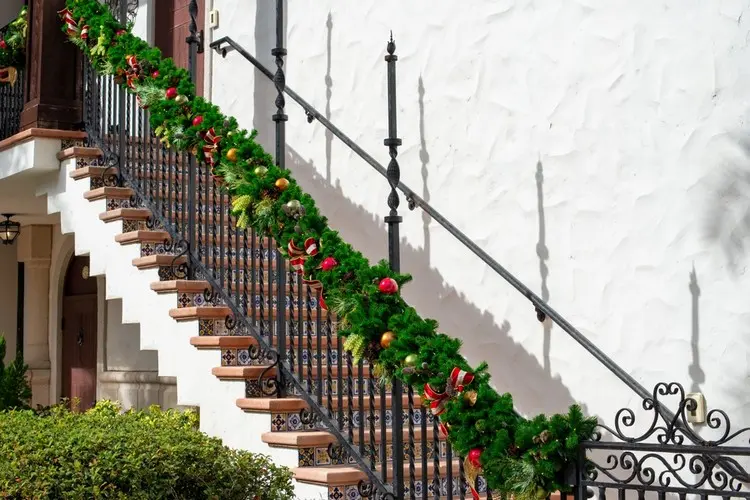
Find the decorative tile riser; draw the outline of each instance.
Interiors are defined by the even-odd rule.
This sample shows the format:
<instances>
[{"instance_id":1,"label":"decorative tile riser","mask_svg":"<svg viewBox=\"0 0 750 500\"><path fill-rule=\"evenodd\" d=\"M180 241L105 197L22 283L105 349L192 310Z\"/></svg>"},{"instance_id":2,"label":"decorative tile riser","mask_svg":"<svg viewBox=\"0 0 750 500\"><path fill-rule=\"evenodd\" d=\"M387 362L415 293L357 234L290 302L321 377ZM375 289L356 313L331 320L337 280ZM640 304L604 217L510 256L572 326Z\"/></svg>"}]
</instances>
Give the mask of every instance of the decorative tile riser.
<instances>
[{"instance_id":1,"label":"decorative tile riser","mask_svg":"<svg viewBox=\"0 0 750 500\"><path fill-rule=\"evenodd\" d=\"M300 448L298 452L298 467L311 467L333 465L356 465L354 458L347 456L343 447L337 444L329 446ZM375 443L374 448L366 442L362 455L367 463L374 462L377 466L382 462L380 456L380 443ZM415 463L422 463L422 442L416 442L413 448L415 453L414 457ZM440 461L444 461L447 455L447 444L443 442L438 442L438 454ZM435 458L434 442L427 442L427 455L430 466ZM385 448L387 463L393 459L393 445L387 443ZM403 446L403 458L405 463L409 464L409 445L406 441ZM356 450L359 452L358 443Z\"/></svg>"},{"instance_id":2,"label":"decorative tile riser","mask_svg":"<svg viewBox=\"0 0 750 500\"><path fill-rule=\"evenodd\" d=\"M304 424L299 412L294 413L279 413L271 415L271 422L272 432L279 432L309 430L327 430L326 425L321 421L317 419L311 424ZM415 435L421 433L421 426L422 419L420 409L415 409L412 418ZM359 429L362 419L359 410L353 410L352 415L353 429ZM428 429L428 440L434 439L434 432L433 425L434 419L428 411L427 415ZM344 401L345 406L343 415L341 417L341 429L347 430L349 426L348 410ZM392 427L392 409L386 409L385 414L386 424L386 428ZM380 429L380 425L381 417L379 408L375 408L374 413L376 430ZM402 414L402 419L405 430L409 421L409 410L404 410ZM369 429L370 422L368 418L370 413L366 401L365 420L366 424L364 429ZM338 422L338 413L334 407L334 417ZM325 398L323 405L327 404Z\"/></svg>"},{"instance_id":3,"label":"decorative tile riser","mask_svg":"<svg viewBox=\"0 0 750 500\"><path fill-rule=\"evenodd\" d=\"M74 147L84 147L85 145L85 141L81 139L62 139L61 142L61 150L63 150Z\"/></svg>"},{"instance_id":4,"label":"decorative tile riser","mask_svg":"<svg viewBox=\"0 0 750 500\"><path fill-rule=\"evenodd\" d=\"M316 297L303 297L301 302L305 305L304 309L300 310L300 301L298 295L292 298L285 296L286 308L297 322L301 313L304 321L307 315L312 316L317 309L318 301ZM211 297L216 295L210 291L207 293L180 293L177 299L177 308L213 305L224 302ZM262 304L265 311L272 307L275 309L278 302L276 297L270 297L257 294L251 297L243 295L239 297L239 308L253 300L258 315L259 317ZM236 300L236 296L232 294L232 298ZM313 325L316 321L312 321Z\"/></svg>"},{"instance_id":5,"label":"decorative tile riser","mask_svg":"<svg viewBox=\"0 0 750 500\"><path fill-rule=\"evenodd\" d=\"M237 321L233 328L227 327L225 320L201 319L199 322L199 336L243 336L248 334L241 321ZM248 316L248 319L255 329L268 338L272 328L275 329L275 321L261 320L261 315L259 309L256 313L256 321L254 322ZM300 336L297 330L298 324L295 319L294 323L290 322L286 322L287 330L288 345L292 345L299 347ZM317 325L315 321L311 322L303 321L303 328L305 328L305 332L312 332L313 340L313 350L316 350L317 341L316 332ZM174 277L169 278L169 276L174 276L174 271L169 268L164 268L164 272L160 268L160 279L163 274L168 280L181 279ZM321 322L321 337L326 337L328 327L326 322ZM331 338L335 338L336 334L336 326L332 324ZM303 336L303 348L306 347L307 338ZM221 304L221 298L216 298L213 302ZM334 347L330 351L335 352Z\"/></svg>"},{"instance_id":6,"label":"decorative tile riser","mask_svg":"<svg viewBox=\"0 0 750 500\"><path fill-rule=\"evenodd\" d=\"M264 364L262 360L253 360L258 355L252 353L250 349L243 349L227 348L222 350L222 366L238 366ZM338 355L337 351L333 350L329 353L323 351L322 355L318 355L316 350L309 351L304 348L301 353L303 368L308 366L308 362L309 352L313 353L311 362L311 366L317 367L321 358L328 361L323 363L324 366L338 366ZM299 359L300 353L298 347L295 350L288 353L288 358L293 365L295 373L299 371ZM345 365L349 357L349 353L343 352L342 358ZM353 383L357 384L356 378Z\"/></svg>"},{"instance_id":7,"label":"decorative tile riser","mask_svg":"<svg viewBox=\"0 0 750 500\"><path fill-rule=\"evenodd\" d=\"M351 485L349 486L333 486L329 487L328 500L367 500L359 494L358 485ZM444 477L428 479L427 485L428 493L428 498L447 498L448 488L448 478ZM470 499L471 495L465 482L458 478L458 472L454 470L452 476L452 481L453 499L461 498L459 488L462 486L464 490L464 498ZM415 478L414 487L415 498L422 498L424 486L420 478ZM477 489L479 493L486 493L486 482L483 477L479 476L477 482ZM405 477L406 492L408 496L410 492L409 488L410 484L408 474ZM435 491L439 488L439 494Z\"/></svg>"}]
</instances>

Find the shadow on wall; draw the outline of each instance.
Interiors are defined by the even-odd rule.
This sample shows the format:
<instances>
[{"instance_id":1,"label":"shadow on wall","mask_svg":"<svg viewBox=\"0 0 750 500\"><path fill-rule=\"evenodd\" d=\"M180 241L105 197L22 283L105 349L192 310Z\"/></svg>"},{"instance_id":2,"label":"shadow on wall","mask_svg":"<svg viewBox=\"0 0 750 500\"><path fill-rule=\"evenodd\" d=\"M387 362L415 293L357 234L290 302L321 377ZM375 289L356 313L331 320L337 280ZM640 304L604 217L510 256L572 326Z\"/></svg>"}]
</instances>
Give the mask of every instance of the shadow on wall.
<instances>
[{"instance_id":1,"label":"shadow on wall","mask_svg":"<svg viewBox=\"0 0 750 500\"><path fill-rule=\"evenodd\" d=\"M509 336L511 325L506 319L496 321L492 315L477 308L468 298L446 283L439 271L431 267L430 258L431 245L430 216L422 213L424 247L420 249L402 239L401 252L402 269L416 277L407 290L410 303L424 316L434 318L445 324L458 323L471 329L470 338L484 340L464 348L464 354L469 358L488 361L495 383L514 394L517 409L524 414L561 412L574 403L574 399L559 377L551 377L548 367L541 366L537 359ZM315 198L322 212L330 218L332 226L340 230L344 238L371 259L384 258L387 250L387 231L381 216L371 213L346 196L337 181L334 185L331 172L332 159L331 155L332 133L326 131L325 164L321 176L314 164L298 155L291 144L286 145L286 166L306 191ZM274 124L271 118L275 111L276 90L270 81L256 73L254 95L254 126L259 132L259 142L271 152L274 147ZM274 44L274 28L275 10L266 2L257 2L256 23L256 50L261 61L271 61L270 52ZM419 108L419 124L421 173L423 184L422 197L429 202L430 194L427 186L430 158L426 143L425 116L425 84L420 76L416 90L416 104ZM322 78L326 91L326 105L325 116L329 117L334 84L331 74L331 41L334 24L330 12L324 24L327 30L327 74ZM546 251L544 240L544 214L540 210L540 242L538 248ZM539 255L542 274L546 276L545 253ZM288 99L287 106L297 106ZM545 334L549 336L549 327L545 327ZM358 168L368 168L363 162ZM541 172L536 173L541 184ZM387 211L384 199L383 214ZM457 336L456 332L445 332Z\"/></svg>"},{"instance_id":2,"label":"shadow on wall","mask_svg":"<svg viewBox=\"0 0 750 500\"><path fill-rule=\"evenodd\" d=\"M748 249L750 242L750 138L740 136L735 139L742 153L742 157L728 163L716 189L712 194L707 215L704 221L704 230L706 238L720 246L725 255L729 269L735 276L741 276L745 272Z\"/></svg>"}]
</instances>

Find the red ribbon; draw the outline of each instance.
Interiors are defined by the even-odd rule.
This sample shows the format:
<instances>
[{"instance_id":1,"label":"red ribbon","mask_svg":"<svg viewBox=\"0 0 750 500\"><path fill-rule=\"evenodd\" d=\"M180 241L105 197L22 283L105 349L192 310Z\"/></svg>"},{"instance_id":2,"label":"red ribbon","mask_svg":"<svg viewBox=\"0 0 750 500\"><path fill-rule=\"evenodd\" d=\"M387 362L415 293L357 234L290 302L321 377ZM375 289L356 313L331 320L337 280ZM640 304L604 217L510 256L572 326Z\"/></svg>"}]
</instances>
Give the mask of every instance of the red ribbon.
<instances>
[{"instance_id":1,"label":"red ribbon","mask_svg":"<svg viewBox=\"0 0 750 500\"><path fill-rule=\"evenodd\" d=\"M82 29L81 28L80 38L83 40L87 40L90 27L88 25L84 25Z\"/></svg>"},{"instance_id":2,"label":"red ribbon","mask_svg":"<svg viewBox=\"0 0 750 500\"><path fill-rule=\"evenodd\" d=\"M305 240L304 244L305 250L308 255L313 256L317 255L318 251L318 245L315 239L311 237Z\"/></svg>"},{"instance_id":3,"label":"red ribbon","mask_svg":"<svg viewBox=\"0 0 750 500\"><path fill-rule=\"evenodd\" d=\"M305 261L304 257L296 257L289 260L292 267L298 274L302 274L304 271L304 265Z\"/></svg>"},{"instance_id":4,"label":"red ribbon","mask_svg":"<svg viewBox=\"0 0 750 500\"><path fill-rule=\"evenodd\" d=\"M215 159L214 155L218 148L218 145L222 137L216 135L214 128L212 127L205 133L204 138L206 143L203 147L204 156L207 163L212 166L215 164Z\"/></svg>"},{"instance_id":5,"label":"red ribbon","mask_svg":"<svg viewBox=\"0 0 750 500\"><path fill-rule=\"evenodd\" d=\"M64 22L66 26L66 31L68 36L72 36L80 34L80 29L77 23L73 17L72 13L69 9L65 8L58 12L58 13Z\"/></svg>"},{"instance_id":6,"label":"red ribbon","mask_svg":"<svg viewBox=\"0 0 750 500\"><path fill-rule=\"evenodd\" d=\"M135 88L135 84L139 78L139 74L141 70L141 66L138 62L136 57L131 55L132 56L127 56L126 61L129 67L130 67L127 71L127 86L132 89Z\"/></svg>"},{"instance_id":7,"label":"red ribbon","mask_svg":"<svg viewBox=\"0 0 750 500\"><path fill-rule=\"evenodd\" d=\"M439 392L432 388L429 384L425 384L424 389L425 397L430 403L430 408L433 415L438 416L442 414L445 410L445 403L457 393L463 392L464 386L471 383L474 378L473 374L460 369L458 367L454 367L447 382L446 389L444 392Z\"/></svg>"}]
</instances>

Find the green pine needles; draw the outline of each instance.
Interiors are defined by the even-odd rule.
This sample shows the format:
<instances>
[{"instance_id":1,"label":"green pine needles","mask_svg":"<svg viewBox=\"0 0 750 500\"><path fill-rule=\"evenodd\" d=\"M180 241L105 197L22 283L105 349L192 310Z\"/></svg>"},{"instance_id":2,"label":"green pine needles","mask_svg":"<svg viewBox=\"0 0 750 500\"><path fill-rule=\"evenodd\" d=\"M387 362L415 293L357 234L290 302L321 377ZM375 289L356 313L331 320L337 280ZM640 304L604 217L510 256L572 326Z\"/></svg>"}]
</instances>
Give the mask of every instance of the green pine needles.
<instances>
[{"instance_id":1,"label":"green pine needles","mask_svg":"<svg viewBox=\"0 0 750 500\"><path fill-rule=\"evenodd\" d=\"M526 419L516 414L510 394L500 394L491 387L486 363L472 368L460 353L461 341L438 332L437 321L423 318L401 298L399 291L412 277L392 272L385 261L373 265L333 230L310 196L304 192L288 172L280 170L255 139L255 133L240 129L236 119L223 115L218 107L198 96L187 72L118 24L105 6L96 0L67 0L68 18L89 29L83 49L95 68L113 75L120 85L125 85L149 107L151 123L157 135L174 148L193 153L213 164L213 174L233 199L232 210L239 227L249 227L274 238L280 248L291 260L304 261L304 278L321 282L325 301L338 320L338 334L346 338L346 347L355 358L365 357L379 376L399 378L424 393L426 384L437 393L444 392L453 368L473 373L474 377L463 389L465 393L453 393L443 401L444 411L439 417L457 454L467 456L471 450L480 453L481 472L492 490L521 498L536 498L558 490L567 492L566 471L577 458L579 442L592 436L597 420L585 417L579 406L572 406L567 414ZM382 338L385 332L394 332L387 342ZM64 28L74 40L81 37L75 33ZM316 246L318 253L306 251Z\"/></svg>"}]
</instances>

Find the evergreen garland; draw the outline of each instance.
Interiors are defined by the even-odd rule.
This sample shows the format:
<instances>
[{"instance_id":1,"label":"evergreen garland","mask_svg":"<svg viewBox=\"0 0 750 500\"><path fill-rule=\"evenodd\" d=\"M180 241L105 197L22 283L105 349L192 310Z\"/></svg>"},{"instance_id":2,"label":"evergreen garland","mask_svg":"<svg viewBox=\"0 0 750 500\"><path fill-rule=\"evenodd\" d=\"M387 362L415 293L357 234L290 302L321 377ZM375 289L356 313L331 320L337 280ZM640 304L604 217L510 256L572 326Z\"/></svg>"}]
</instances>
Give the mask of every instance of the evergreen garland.
<instances>
[{"instance_id":1,"label":"evergreen garland","mask_svg":"<svg viewBox=\"0 0 750 500\"><path fill-rule=\"evenodd\" d=\"M579 406L573 404L567 414L524 419L515 412L510 394L499 394L490 386L486 363L473 370L459 352L461 341L437 332L437 321L422 318L397 293L412 277L392 272L385 260L373 265L333 230L310 196L302 191L289 172L280 170L255 139L256 133L239 128L236 119L223 115L218 107L198 96L186 70L181 68L119 24L104 5L95 0L67 0L67 9L61 13L69 38L85 52L99 73L114 75L116 81L138 96L141 106L148 107L155 132L166 145L195 154L212 166L214 175L232 197L232 209L240 225L273 237L293 267L303 270L307 282L322 286L323 298L337 314L338 332L356 357L365 356L383 378L396 377L424 393L447 394L431 402L456 452L478 467L492 490L521 499L541 498L554 491L569 491L565 472L577 458L579 442L592 436L596 420L584 416ZM448 380L452 373L461 373L464 384L449 384Z\"/></svg>"}]
</instances>

